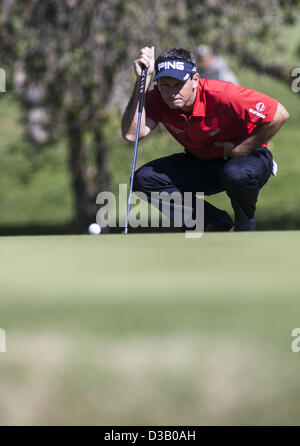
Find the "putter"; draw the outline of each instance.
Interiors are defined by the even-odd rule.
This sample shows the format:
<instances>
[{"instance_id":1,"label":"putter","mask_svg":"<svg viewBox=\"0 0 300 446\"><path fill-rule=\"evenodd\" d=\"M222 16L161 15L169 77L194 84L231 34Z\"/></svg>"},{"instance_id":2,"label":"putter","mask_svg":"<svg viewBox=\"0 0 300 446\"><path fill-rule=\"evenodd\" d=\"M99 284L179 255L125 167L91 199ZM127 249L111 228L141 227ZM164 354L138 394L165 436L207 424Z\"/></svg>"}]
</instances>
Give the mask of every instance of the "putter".
<instances>
[{"instance_id":1,"label":"putter","mask_svg":"<svg viewBox=\"0 0 300 446\"><path fill-rule=\"evenodd\" d=\"M132 167L131 171L130 186L129 190L127 210L125 226L123 233L126 234L128 233L128 225L130 209L133 183L134 176L136 163L137 154L139 137L141 120L142 113L144 100L145 88L147 73L147 67L143 67L140 80L139 100L138 115L137 125L136 132L134 148Z\"/></svg>"}]
</instances>

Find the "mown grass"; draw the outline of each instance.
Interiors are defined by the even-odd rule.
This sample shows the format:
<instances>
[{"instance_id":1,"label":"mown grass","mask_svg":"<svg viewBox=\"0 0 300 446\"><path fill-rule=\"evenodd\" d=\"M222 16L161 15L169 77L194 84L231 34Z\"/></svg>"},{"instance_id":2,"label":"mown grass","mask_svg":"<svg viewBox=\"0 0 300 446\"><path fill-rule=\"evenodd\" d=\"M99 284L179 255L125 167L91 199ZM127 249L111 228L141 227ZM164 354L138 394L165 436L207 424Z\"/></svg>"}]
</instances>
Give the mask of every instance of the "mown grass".
<instances>
[{"instance_id":1,"label":"mown grass","mask_svg":"<svg viewBox=\"0 0 300 446\"><path fill-rule=\"evenodd\" d=\"M300 397L297 387L299 368L298 354L291 351L291 330L299 325L298 232L258 232L254 234L205 234L201 239L186 239L183 234L34 237L7 237L0 240L1 280L0 326L6 329L8 351L0 354L0 424L104 424L108 425L169 424L299 424Z\"/></svg>"}]
</instances>

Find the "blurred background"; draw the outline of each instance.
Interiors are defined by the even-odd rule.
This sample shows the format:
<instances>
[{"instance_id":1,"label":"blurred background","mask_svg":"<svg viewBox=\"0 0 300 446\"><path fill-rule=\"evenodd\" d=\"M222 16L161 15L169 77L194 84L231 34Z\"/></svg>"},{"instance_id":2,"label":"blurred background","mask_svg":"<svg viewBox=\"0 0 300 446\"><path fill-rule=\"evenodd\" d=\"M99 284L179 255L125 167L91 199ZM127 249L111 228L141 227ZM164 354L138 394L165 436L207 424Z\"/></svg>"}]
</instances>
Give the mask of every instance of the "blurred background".
<instances>
[{"instance_id":1,"label":"blurred background","mask_svg":"<svg viewBox=\"0 0 300 446\"><path fill-rule=\"evenodd\" d=\"M237 1L205 0L201 1L160 0L148 1L116 0L109 2L94 0L82 2L75 0L29 0L25 2L14 0L2 0L0 7L0 66L6 72L6 91L0 93L1 132L0 137L0 234L52 234L85 233L89 224L95 220L97 194L105 189L117 193L119 183L128 183L132 157L132 145L122 140L120 130L120 117L126 105L134 83L132 63L137 56L141 47L155 45L157 56L164 48L178 46L190 49L197 57L200 75L226 79L265 93L279 100L289 111L290 119L269 145L279 166L278 176L270 180L261 193L257 213L258 229L300 229L300 188L296 188L300 173L300 157L298 148L300 95L292 92L292 70L300 65L300 38L299 2L295 0ZM138 166L153 158L183 150L164 129L160 128L139 146ZM229 201L224 193L209 199L231 212Z\"/></svg>"}]
</instances>

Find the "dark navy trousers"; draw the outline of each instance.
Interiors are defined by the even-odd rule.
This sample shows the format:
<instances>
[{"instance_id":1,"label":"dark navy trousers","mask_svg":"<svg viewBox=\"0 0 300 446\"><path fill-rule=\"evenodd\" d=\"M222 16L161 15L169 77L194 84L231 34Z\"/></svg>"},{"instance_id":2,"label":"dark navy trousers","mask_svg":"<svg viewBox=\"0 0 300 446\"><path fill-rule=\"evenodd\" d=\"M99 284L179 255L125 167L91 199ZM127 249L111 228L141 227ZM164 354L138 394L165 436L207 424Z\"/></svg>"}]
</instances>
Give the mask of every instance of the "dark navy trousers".
<instances>
[{"instance_id":1,"label":"dark navy trousers","mask_svg":"<svg viewBox=\"0 0 300 446\"><path fill-rule=\"evenodd\" d=\"M250 231L255 229L254 215L259 191L268 180L272 172L273 160L271 152L262 146L247 156L235 157L225 161L224 159L202 160L187 152L179 153L153 160L140 168L135 173L133 190L144 192L150 200L150 192L161 192L165 191L169 193L176 192L192 192L195 201L197 192L202 192L208 196L225 191L229 197L234 211L235 221L235 231ZM233 222L228 214L205 201L204 206L204 231L227 231L233 226Z\"/></svg>"}]
</instances>

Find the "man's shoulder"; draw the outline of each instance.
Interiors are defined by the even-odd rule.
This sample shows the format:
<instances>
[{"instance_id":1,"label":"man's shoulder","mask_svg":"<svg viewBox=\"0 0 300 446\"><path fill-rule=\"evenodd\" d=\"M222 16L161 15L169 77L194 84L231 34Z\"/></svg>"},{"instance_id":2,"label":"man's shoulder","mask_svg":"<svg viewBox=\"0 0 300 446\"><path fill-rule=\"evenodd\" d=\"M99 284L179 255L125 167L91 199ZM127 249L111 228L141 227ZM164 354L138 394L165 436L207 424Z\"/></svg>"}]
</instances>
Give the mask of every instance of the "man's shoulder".
<instances>
[{"instance_id":1,"label":"man's shoulder","mask_svg":"<svg viewBox=\"0 0 300 446\"><path fill-rule=\"evenodd\" d=\"M230 87L236 85L230 82L213 79L205 78L201 78L199 81L201 84L202 89L204 93L214 95L222 95L228 88L232 88Z\"/></svg>"},{"instance_id":2,"label":"man's shoulder","mask_svg":"<svg viewBox=\"0 0 300 446\"><path fill-rule=\"evenodd\" d=\"M206 78L201 78L199 81L201 88L200 98L202 95L202 100L205 104L206 109L206 113L216 113L219 108L224 106L227 101L226 100L228 93L228 89L231 83L229 82L218 80Z\"/></svg>"},{"instance_id":3,"label":"man's shoulder","mask_svg":"<svg viewBox=\"0 0 300 446\"><path fill-rule=\"evenodd\" d=\"M223 106L234 101L242 101L246 97L253 94L258 93L253 90L247 88L236 84L232 82L210 79L206 78L201 80L203 81L203 95L207 102L214 103L218 103Z\"/></svg>"},{"instance_id":4,"label":"man's shoulder","mask_svg":"<svg viewBox=\"0 0 300 446\"><path fill-rule=\"evenodd\" d=\"M163 121L163 115L164 117L166 107L162 99L159 91L157 85L155 85L152 89L147 91L146 96L146 102L145 106L146 110L146 115L150 118L157 123Z\"/></svg>"},{"instance_id":5,"label":"man's shoulder","mask_svg":"<svg viewBox=\"0 0 300 446\"><path fill-rule=\"evenodd\" d=\"M154 85L152 89L147 91L147 96L153 98L153 99L161 101L162 99L159 91L157 85Z\"/></svg>"},{"instance_id":6,"label":"man's shoulder","mask_svg":"<svg viewBox=\"0 0 300 446\"><path fill-rule=\"evenodd\" d=\"M158 107L161 109L165 107L165 105L163 101L160 93L158 89L157 85L153 85L155 86L150 90L147 91L146 95L146 99L148 106L155 107L157 108Z\"/></svg>"}]
</instances>

